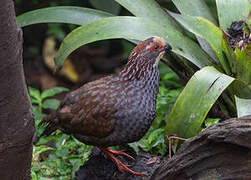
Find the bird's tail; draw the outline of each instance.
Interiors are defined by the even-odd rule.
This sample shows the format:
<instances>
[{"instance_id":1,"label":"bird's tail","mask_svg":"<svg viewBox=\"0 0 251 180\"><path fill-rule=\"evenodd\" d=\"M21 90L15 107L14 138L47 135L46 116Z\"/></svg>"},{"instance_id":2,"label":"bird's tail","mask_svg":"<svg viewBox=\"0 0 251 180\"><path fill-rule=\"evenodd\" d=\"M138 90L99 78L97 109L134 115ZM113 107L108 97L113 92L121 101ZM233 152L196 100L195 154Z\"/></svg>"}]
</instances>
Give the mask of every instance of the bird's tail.
<instances>
[{"instance_id":1,"label":"bird's tail","mask_svg":"<svg viewBox=\"0 0 251 180\"><path fill-rule=\"evenodd\" d=\"M45 128L43 132L38 136L34 136L33 139L33 144L36 144L42 136L48 136L52 133L58 129L58 119L56 113L57 112L52 112L51 114L47 116L39 123L38 127L41 128L39 127L45 126Z\"/></svg>"},{"instance_id":2,"label":"bird's tail","mask_svg":"<svg viewBox=\"0 0 251 180\"><path fill-rule=\"evenodd\" d=\"M54 112L44 118L39 124L39 128L40 127L45 125L45 129L39 137L39 138L43 136L48 136L52 133L58 129L58 119L56 113L57 112Z\"/></svg>"}]
</instances>

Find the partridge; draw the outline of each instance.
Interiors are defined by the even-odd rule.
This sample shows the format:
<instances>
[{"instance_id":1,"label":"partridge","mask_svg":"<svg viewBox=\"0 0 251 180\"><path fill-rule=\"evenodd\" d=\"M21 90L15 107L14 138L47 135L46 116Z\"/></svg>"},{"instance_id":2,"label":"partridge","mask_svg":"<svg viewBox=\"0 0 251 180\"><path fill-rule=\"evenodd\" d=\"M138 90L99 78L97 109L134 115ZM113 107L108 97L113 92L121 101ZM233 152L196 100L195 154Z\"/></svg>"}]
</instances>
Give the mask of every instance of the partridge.
<instances>
[{"instance_id":1,"label":"partridge","mask_svg":"<svg viewBox=\"0 0 251 180\"><path fill-rule=\"evenodd\" d=\"M65 98L61 103L57 111L51 114L44 119L40 124L46 124L46 128L42 135L49 135L53 132L58 129L65 133L70 134L83 143L96 146L115 162L120 172L125 171L129 172L133 174L142 176L142 174L134 171L129 168L113 155L123 155L132 158L131 156L121 151L115 151L108 148L110 146L125 144L137 141L144 136L155 118L156 108L156 102L159 86L159 76L158 63L166 51L171 51L171 46L165 43L164 39L160 37L152 37L139 43L134 49L130 55L127 63L117 76L108 76L86 84L78 89L67 94Z\"/></svg>"}]
</instances>

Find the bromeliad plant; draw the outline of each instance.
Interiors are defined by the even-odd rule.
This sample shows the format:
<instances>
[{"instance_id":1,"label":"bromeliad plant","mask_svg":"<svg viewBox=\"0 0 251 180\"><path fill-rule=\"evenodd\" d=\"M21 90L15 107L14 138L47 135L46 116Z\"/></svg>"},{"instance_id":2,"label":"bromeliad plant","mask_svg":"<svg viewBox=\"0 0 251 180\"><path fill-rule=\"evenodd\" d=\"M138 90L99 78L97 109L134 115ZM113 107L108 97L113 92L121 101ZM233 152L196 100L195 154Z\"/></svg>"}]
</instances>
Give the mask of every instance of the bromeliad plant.
<instances>
[{"instance_id":1,"label":"bromeliad plant","mask_svg":"<svg viewBox=\"0 0 251 180\"><path fill-rule=\"evenodd\" d=\"M173 53L167 56L166 64L174 71L178 74L181 79L188 83L178 98L173 107L168 118L165 130L166 135L174 134L184 138L188 138L194 136L201 130L201 126L213 104L216 104L214 108L223 117L240 116L251 114L251 103L249 99L251 98L251 46L249 43L249 34L248 27L245 27L245 23L239 26L239 30L244 30L242 36L246 38L245 42L241 39L236 40L235 49L230 47L229 40L230 39L235 41L228 29L234 21L247 21L247 25L250 25L249 15L251 8L250 0L230 0L226 1L218 0L213 1L193 0L188 1L180 0L171 0L178 10L176 13L170 11L169 6L160 7L158 3L154 0L106 0L106 4L112 3L114 7L114 1L125 8L135 16L116 16L110 13L98 10L78 7L55 7L35 10L21 15L17 18L19 26L23 27L29 25L39 23L67 23L81 25L71 32L63 41L56 55L55 60L56 68L60 69L68 55L80 46L93 42L101 40L119 38L127 39L132 42L136 42L155 35L163 37L173 48Z\"/></svg>"}]
</instances>

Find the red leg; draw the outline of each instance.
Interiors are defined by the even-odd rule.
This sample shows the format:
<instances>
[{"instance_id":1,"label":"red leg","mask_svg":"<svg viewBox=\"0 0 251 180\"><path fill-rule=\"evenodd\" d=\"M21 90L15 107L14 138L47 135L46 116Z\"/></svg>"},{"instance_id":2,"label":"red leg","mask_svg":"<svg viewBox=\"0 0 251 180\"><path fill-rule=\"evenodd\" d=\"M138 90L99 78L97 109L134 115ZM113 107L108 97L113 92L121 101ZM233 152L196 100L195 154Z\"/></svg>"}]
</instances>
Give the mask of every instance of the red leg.
<instances>
[{"instance_id":1,"label":"red leg","mask_svg":"<svg viewBox=\"0 0 251 180\"><path fill-rule=\"evenodd\" d=\"M125 156L133 160L135 160L133 157L126 153L122 151L116 151L109 148L106 148L106 150L107 150L111 153L113 154Z\"/></svg>"},{"instance_id":2,"label":"red leg","mask_svg":"<svg viewBox=\"0 0 251 180\"><path fill-rule=\"evenodd\" d=\"M184 140L188 140L187 139L179 137L175 135L170 135L168 138L169 143L168 141L169 145L169 159L173 158L172 157L171 155L172 153L172 139L176 139L186 141Z\"/></svg>"},{"instance_id":3,"label":"red leg","mask_svg":"<svg viewBox=\"0 0 251 180\"><path fill-rule=\"evenodd\" d=\"M114 154L118 155L122 155L127 157L131 159L135 159L133 157L124 152L120 151L111 150L110 148L98 148L102 151L107 155L107 157L111 159L117 166L119 172L127 171L128 172L135 175L140 176L145 176L142 173L136 172L132 170L129 168L127 168L131 165L126 165L122 163L119 159L114 156Z\"/></svg>"}]
</instances>

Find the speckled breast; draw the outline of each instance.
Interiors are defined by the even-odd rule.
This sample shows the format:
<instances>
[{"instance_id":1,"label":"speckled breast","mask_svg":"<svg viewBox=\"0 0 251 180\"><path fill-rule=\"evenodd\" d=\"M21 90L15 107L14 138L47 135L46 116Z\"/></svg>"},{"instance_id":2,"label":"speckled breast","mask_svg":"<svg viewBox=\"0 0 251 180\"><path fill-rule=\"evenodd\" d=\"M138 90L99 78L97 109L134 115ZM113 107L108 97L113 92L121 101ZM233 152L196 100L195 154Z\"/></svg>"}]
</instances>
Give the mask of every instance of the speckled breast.
<instances>
[{"instance_id":1,"label":"speckled breast","mask_svg":"<svg viewBox=\"0 0 251 180\"><path fill-rule=\"evenodd\" d=\"M156 108L156 100L158 92L159 84L159 75L158 70L152 72L149 75L138 81L133 82L132 85L133 86L132 90L127 92L128 98L130 102L128 104L130 105L124 105L124 111L120 111L118 117L122 118L116 122L116 128L114 132L115 136L120 140L120 144L125 143L133 142L138 140L144 136L155 118Z\"/></svg>"}]
</instances>

